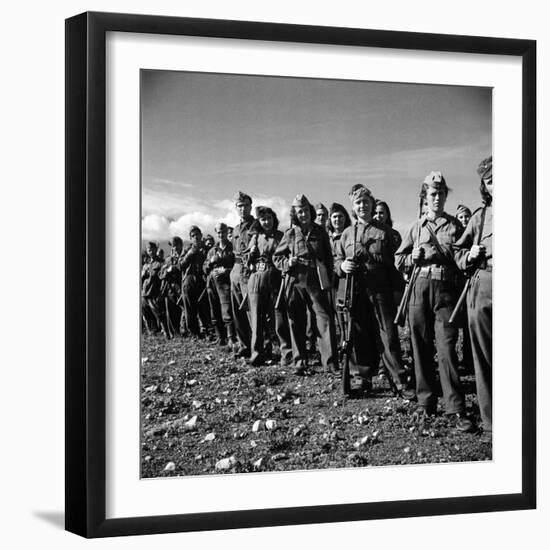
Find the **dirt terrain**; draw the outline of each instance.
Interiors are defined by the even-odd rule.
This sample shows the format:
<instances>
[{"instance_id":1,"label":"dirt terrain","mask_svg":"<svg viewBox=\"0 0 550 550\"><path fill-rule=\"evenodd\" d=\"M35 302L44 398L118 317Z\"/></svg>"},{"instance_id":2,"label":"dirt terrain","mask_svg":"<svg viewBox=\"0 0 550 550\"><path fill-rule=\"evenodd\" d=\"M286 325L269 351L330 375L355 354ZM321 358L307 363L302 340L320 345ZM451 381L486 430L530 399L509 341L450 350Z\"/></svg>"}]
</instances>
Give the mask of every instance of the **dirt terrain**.
<instances>
[{"instance_id":1,"label":"dirt terrain","mask_svg":"<svg viewBox=\"0 0 550 550\"><path fill-rule=\"evenodd\" d=\"M414 414L416 403L393 396L385 378L374 378L374 396L364 399L347 399L342 394L339 375L323 372L317 360L311 375L295 376L291 368L283 369L277 364L261 367L253 367L210 342L188 338L167 341L160 336L145 335L142 342L141 405L142 435L141 464L142 478L239 472L294 470L428 463L491 460L491 445L480 442L479 435L458 433L441 411L434 417L420 418ZM473 376L463 376L467 395L467 411L475 422L479 422Z\"/></svg>"}]
</instances>

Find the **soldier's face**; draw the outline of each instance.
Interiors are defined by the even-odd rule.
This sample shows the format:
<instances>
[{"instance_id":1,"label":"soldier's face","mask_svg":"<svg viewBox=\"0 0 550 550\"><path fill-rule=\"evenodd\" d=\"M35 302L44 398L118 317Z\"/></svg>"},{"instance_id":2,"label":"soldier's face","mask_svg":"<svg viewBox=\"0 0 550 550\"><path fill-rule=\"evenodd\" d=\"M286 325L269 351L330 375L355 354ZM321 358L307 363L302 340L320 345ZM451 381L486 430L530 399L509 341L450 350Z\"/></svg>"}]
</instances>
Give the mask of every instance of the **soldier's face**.
<instances>
[{"instance_id":1,"label":"soldier's face","mask_svg":"<svg viewBox=\"0 0 550 550\"><path fill-rule=\"evenodd\" d=\"M309 225L311 222L311 212L309 206L299 206L295 207L295 211L296 217L298 221L301 225Z\"/></svg>"},{"instance_id":2,"label":"soldier's face","mask_svg":"<svg viewBox=\"0 0 550 550\"><path fill-rule=\"evenodd\" d=\"M460 222L463 226L464 227L466 227L470 219L470 215L466 212L461 212L457 217Z\"/></svg>"},{"instance_id":3,"label":"soldier's face","mask_svg":"<svg viewBox=\"0 0 550 550\"><path fill-rule=\"evenodd\" d=\"M386 209L383 205L377 205L373 216L374 219L382 223L387 223L388 219L388 217Z\"/></svg>"},{"instance_id":4,"label":"soldier's face","mask_svg":"<svg viewBox=\"0 0 550 550\"><path fill-rule=\"evenodd\" d=\"M342 231L344 228L345 219L343 213L339 212L336 212L331 215L330 220L333 227L336 231Z\"/></svg>"},{"instance_id":5,"label":"soldier's face","mask_svg":"<svg viewBox=\"0 0 550 550\"><path fill-rule=\"evenodd\" d=\"M353 201L353 209L357 217L363 221L367 221L371 219L372 215L372 209L373 203L371 199L367 196L363 196L358 198Z\"/></svg>"},{"instance_id":6,"label":"soldier's face","mask_svg":"<svg viewBox=\"0 0 550 550\"><path fill-rule=\"evenodd\" d=\"M172 253L177 255L181 254L182 248L182 244L178 243L172 246Z\"/></svg>"},{"instance_id":7,"label":"soldier's face","mask_svg":"<svg viewBox=\"0 0 550 550\"><path fill-rule=\"evenodd\" d=\"M241 219L245 219L246 218L250 215L252 204L247 200L243 201L240 201L236 203L236 209L238 214Z\"/></svg>"},{"instance_id":8,"label":"soldier's face","mask_svg":"<svg viewBox=\"0 0 550 550\"><path fill-rule=\"evenodd\" d=\"M228 237L228 233L227 229L222 229L218 231L217 232L218 239L222 242L224 242L226 241Z\"/></svg>"},{"instance_id":9,"label":"soldier's face","mask_svg":"<svg viewBox=\"0 0 550 550\"><path fill-rule=\"evenodd\" d=\"M274 222L273 218L271 214L265 214L265 215L259 218L259 222L263 230L267 232L271 231L273 227L274 223Z\"/></svg>"},{"instance_id":10,"label":"soldier's face","mask_svg":"<svg viewBox=\"0 0 550 550\"><path fill-rule=\"evenodd\" d=\"M147 248L147 255L151 258L152 258L156 255L157 249L156 247L152 246L149 245Z\"/></svg>"},{"instance_id":11,"label":"soldier's face","mask_svg":"<svg viewBox=\"0 0 550 550\"><path fill-rule=\"evenodd\" d=\"M435 187L429 186L427 190L426 198L428 210L436 214L441 214L443 213L447 195L445 190L439 187Z\"/></svg>"},{"instance_id":12,"label":"soldier's face","mask_svg":"<svg viewBox=\"0 0 550 550\"><path fill-rule=\"evenodd\" d=\"M328 218L327 214L324 209L320 209L316 211L316 217L315 222L320 225L324 227L326 223L327 218Z\"/></svg>"},{"instance_id":13,"label":"soldier's face","mask_svg":"<svg viewBox=\"0 0 550 550\"><path fill-rule=\"evenodd\" d=\"M191 243L195 245L200 245L202 241L202 235L199 231L195 232L190 236Z\"/></svg>"}]
</instances>

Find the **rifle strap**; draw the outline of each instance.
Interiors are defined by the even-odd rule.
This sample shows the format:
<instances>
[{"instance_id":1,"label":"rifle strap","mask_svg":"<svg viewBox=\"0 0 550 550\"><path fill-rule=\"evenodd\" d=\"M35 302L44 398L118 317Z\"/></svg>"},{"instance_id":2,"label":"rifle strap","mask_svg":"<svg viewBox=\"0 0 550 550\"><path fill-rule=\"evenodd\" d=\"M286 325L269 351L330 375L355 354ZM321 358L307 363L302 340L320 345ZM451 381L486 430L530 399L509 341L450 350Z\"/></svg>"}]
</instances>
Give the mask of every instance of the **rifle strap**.
<instances>
[{"instance_id":1,"label":"rifle strap","mask_svg":"<svg viewBox=\"0 0 550 550\"><path fill-rule=\"evenodd\" d=\"M480 231L479 232L476 240L477 240L476 244L479 245L481 241L483 234L487 206L484 206L481 213L480 227Z\"/></svg>"},{"instance_id":2,"label":"rifle strap","mask_svg":"<svg viewBox=\"0 0 550 550\"><path fill-rule=\"evenodd\" d=\"M429 234L430 241L436 249L439 255L445 258L449 259L450 257L449 252L444 250L439 242L435 233L430 226L427 220L425 225L427 230Z\"/></svg>"}]
</instances>

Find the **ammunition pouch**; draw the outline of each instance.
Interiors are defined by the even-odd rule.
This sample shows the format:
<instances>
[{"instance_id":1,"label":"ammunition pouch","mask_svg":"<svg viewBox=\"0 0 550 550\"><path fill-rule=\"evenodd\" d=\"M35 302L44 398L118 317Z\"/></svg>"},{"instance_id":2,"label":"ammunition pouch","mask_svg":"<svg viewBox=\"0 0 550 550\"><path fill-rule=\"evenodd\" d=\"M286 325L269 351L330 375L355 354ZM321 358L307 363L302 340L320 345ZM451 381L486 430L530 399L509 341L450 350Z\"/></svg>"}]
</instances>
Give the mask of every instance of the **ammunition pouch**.
<instances>
[{"instance_id":1,"label":"ammunition pouch","mask_svg":"<svg viewBox=\"0 0 550 550\"><path fill-rule=\"evenodd\" d=\"M458 282L457 271L452 267L444 265L440 265L430 264L432 265L422 266L419 271L418 276L422 278L429 278L429 279L442 281L451 282L456 284Z\"/></svg>"}]
</instances>

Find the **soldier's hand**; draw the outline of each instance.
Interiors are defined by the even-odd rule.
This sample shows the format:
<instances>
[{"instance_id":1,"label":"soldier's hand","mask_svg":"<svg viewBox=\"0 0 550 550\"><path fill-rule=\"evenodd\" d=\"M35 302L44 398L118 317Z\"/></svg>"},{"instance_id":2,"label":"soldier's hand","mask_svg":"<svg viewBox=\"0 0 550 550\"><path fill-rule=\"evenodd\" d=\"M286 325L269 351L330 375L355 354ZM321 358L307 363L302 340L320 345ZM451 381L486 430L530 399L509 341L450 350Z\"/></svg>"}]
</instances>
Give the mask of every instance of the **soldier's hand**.
<instances>
[{"instance_id":1,"label":"soldier's hand","mask_svg":"<svg viewBox=\"0 0 550 550\"><path fill-rule=\"evenodd\" d=\"M417 247L412 249L411 258L413 262L413 263L417 264L421 262L424 257L424 249L420 247Z\"/></svg>"},{"instance_id":2,"label":"soldier's hand","mask_svg":"<svg viewBox=\"0 0 550 550\"><path fill-rule=\"evenodd\" d=\"M484 257L486 253L486 249L484 245L473 245L470 250L467 258L469 262L473 262Z\"/></svg>"},{"instance_id":3,"label":"soldier's hand","mask_svg":"<svg viewBox=\"0 0 550 550\"><path fill-rule=\"evenodd\" d=\"M357 262L350 258L347 258L342 262L341 267L342 271L347 274L349 274L354 273L357 269L358 267Z\"/></svg>"},{"instance_id":4,"label":"soldier's hand","mask_svg":"<svg viewBox=\"0 0 550 550\"><path fill-rule=\"evenodd\" d=\"M433 258L437 255L437 251L433 245L429 245L422 248L423 252L423 259L427 261L431 260Z\"/></svg>"}]
</instances>

